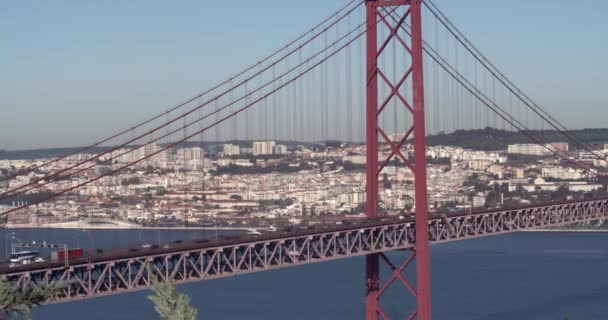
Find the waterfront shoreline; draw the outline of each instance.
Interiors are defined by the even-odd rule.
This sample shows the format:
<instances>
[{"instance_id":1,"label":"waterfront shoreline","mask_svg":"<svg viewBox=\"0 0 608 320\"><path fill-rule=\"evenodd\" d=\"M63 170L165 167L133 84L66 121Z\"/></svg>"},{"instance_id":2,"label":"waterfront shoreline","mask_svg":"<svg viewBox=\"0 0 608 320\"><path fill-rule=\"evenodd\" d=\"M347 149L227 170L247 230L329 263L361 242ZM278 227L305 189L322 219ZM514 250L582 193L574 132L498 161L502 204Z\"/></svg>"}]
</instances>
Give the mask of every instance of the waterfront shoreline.
<instances>
[{"instance_id":1,"label":"waterfront shoreline","mask_svg":"<svg viewBox=\"0 0 608 320\"><path fill-rule=\"evenodd\" d=\"M206 227L202 226L180 227L154 227L134 225L112 225L106 224L102 225L94 224L83 224L81 223L76 225L72 224L59 224L37 225L5 225L4 228L16 230L19 229L63 229L67 230L74 229L84 229L107 230L188 230L231 231L246 231L250 229L266 229L264 228L242 227Z\"/></svg>"},{"instance_id":2,"label":"waterfront shoreline","mask_svg":"<svg viewBox=\"0 0 608 320\"><path fill-rule=\"evenodd\" d=\"M0 226L9 229L84 229L107 230L193 230L226 231L246 231L252 229L258 229L263 230L267 228L263 227L216 227L194 226L157 226L143 226L120 221L114 221L102 224L92 224L80 222L72 222L53 224L35 225L13 224ZM543 233L608 233L608 229L553 229L539 228L535 229L517 230L517 232L536 233L534 232Z\"/></svg>"}]
</instances>

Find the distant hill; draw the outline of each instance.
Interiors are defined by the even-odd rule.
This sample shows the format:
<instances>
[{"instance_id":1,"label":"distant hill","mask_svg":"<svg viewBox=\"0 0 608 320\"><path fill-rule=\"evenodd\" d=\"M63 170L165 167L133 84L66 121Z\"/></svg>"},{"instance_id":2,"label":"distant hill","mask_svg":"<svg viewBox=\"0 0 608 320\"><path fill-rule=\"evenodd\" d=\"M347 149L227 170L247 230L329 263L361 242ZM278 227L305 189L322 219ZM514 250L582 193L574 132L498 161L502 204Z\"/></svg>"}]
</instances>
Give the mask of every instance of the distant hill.
<instances>
[{"instance_id":1,"label":"distant hill","mask_svg":"<svg viewBox=\"0 0 608 320\"><path fill-rule=\"evenodd\" d=\"M25 150L13 150L9 151L0 149L0 160L24 160L48 158L61 157L75 152L84 148L81 145L80 147L60 148L35 149ZM243 147L251 147L252 141L243 141L227 140L218 142L212 141L205 141L203 145L206 151L214 150L217 145L228 143L237 144ZM95 154L109 150L113 147L95 147L86 151L86 153ZM191 147L200 147L202 142L193 141L189 141L184 144L180 144L177 148L184 146ZM277 143L291 146L296 142L290 141L277 141ZM136 148L136 145L131 145L126 148ZM162 146L167 144L161 143Z\"/></svg>"},{"instance_id":2,"label":"distant hill","mask_svg":"<svg viewBox=\"0 0 608 320\"><path fill-rule=\"evenodd\" d=\"M469 149L482 150L505 150L509 144L535 143L523 134L519 132L490 128L488 127L484 129L468 130L458 130L452 133L444 134L431 135L427 137L427 144L431 146L442 145L458 146ZM600 148L603 148L603 144L608 142L608 129L584 129L568 131L573 135L584 141ZM530 130L531 134L538 137L547 142L568 142L574 148L573 143L562 134L554 130Z\"/></svg>"},{"instance_id":3,"label":"distant hill","mask_svg":"<svg viewBox=\"0 0 608 320\"><path fill-rule=\"evenodd\" d=\"M54 148L42 149L20 150L7 151L5 150L0 150L0 160L18 160L37 159L44 158L57 157L72 153L83 148L81 147L75 147L73 148ZM99 147L95 148L91 148L89 152L102 152L109 149L106 147Z\"/></svg>"},{"instance_id":4,"label":"distant hill","mask_svg":"<svg viewBox=\"0 0 608 320\"><path fill-rule=\"evenodd\" d=\"M484 129L468 130L458 130L451 133L431 135L427 136L427 145L432 146L440 145L457 146L469 149L482 150L505 150L509 144L524 143L533 143L529 138L519 132L497 129L488 127ZM6 150L0 150L0 160L33 159L57 157L72 153L83 147L74 147L72 148L56 148L8 151ZM586 142L602 149L604 143L608 143L608 128L605 129L589 129L573 130L569 132ZM543 141L552 142L569 142L572 149L575 149L571 142L560 133L554 130L531 130L531 134L541 137ZM204 146L207 152L218 144L229 143L238 144L243 147L251 145L251 141L223 141L219 142L205 141ZM87 153L97 153L109 150L110 147L96 147L87 151ZM193 147L202 145L200 142L188 141L185 146ZM297 143L293 141L277 141L277 143L284 144L291 146ZM339 144L339 141L332 141L327 144Z\"/></svg>"}]
</instances>

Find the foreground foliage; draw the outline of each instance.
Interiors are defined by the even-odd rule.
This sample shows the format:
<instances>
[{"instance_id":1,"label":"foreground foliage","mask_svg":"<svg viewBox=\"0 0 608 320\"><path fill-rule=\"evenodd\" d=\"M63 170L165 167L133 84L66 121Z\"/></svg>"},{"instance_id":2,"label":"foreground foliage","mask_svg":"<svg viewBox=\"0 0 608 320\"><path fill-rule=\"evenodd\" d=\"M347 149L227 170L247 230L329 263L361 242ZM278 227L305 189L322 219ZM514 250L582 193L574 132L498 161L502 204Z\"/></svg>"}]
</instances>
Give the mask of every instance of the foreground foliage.
<instances>
[{"instance_id":1,"label":"foreground foliage","mask_svg":"<svg viewBox=\"0 0 608 320\"><path fill-rule=\"evenodd\" d=\"M197 310L190 305L190 301L187 295L178 292L174 284L172 283L163 283L155 278L152 288L155 294L148 297L154 304L156 310L159 315L161 320L197 320Z\"/></svg>"},{"instance_id":2,"label":"foreground foliage","mask_svg":"<svg viewBox=\"0 0 608 320\"><path fill-rule=\"evenodd\" d=\"M16 287L7 281L0 281L0 320L11 319L31 319L31 311L32 307L37 306L41 304L56 294L62 289L63 285L59 284L41 286L36 289L29 285Z\"/></svg>"}]
</instances>

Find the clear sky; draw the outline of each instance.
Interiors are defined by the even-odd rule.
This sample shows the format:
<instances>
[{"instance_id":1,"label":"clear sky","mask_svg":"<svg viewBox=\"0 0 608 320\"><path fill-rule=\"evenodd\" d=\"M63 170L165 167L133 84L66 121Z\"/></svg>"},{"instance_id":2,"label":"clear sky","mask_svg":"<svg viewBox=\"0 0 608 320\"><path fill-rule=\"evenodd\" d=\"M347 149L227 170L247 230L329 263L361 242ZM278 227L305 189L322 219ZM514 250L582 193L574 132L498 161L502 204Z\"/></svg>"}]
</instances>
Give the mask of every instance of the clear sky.
<instances>
[{"instance_id":1,"label":"clear sky","mask_svg":"<svg viewBox=\"0 0 608 320\"><path fill-rule=\"evenodd\" d=\"M0 0L0 149L17 149L85 145L167 108L227 77L303 32L346 3L346 0L281 1L277 0L187 1L136 0L126 1L16 1ZM487 0L435 0L437 4L470 39L542 106L570 127L608 127L608 40L607 1L603 0L515 0L509 1Z\"/></svg>"}]
</instances>

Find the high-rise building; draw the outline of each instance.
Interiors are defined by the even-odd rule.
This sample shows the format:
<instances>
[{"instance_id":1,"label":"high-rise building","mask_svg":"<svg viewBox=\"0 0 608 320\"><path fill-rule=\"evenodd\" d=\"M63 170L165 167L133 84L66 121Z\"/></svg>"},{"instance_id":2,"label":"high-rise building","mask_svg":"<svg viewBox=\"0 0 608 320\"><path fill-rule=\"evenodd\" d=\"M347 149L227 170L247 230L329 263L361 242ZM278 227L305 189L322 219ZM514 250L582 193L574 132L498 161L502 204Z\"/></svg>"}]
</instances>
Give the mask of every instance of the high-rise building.
<instances>
[{"instance_id":1,"label":"high-rise building","mask_svg":"<svg viewBox=\"0 0 608 320\"><path fill-rule=\"evenodd\" d=\"M203 159L204 157L204 151L202 148L198 147L194 147L190 149L191 155L191 159L189 160L199 161Z\"/></svg>"},{"instance_id":2,"label":"high-rise building","mask_svg":"<svg viewBox=\"0 0 608 320\"><path fill-rule=\"evenodd\" d=\"M278 155L282 155L287 153L287 147L284 145L275 145L274 148L273 153Z\"/></svg>"},{"instance_id":3,"label":"high-rise building","mask_svg":"<svg viewBox=\"0 0 608 320\"><path fill-rule=\"evenodd\" d=\"M158 145L154 143L151 144L148 144L143 147L143 152L145 157L150 157L162 148Z\"/></svg>"},{"instance_id":4,"label":"high-rise building","mask_svg":"<svg viewBox=\"0 0 608 320\"><path fill-rule=\"evenodd\" d=\"M112 152L112 158L113 156L115 162L120 163L128 163L133 161L133 152L129 149L123 148Z\"/></svg>"},{"instance_id":5,"label":"high-rise building","mask_svg":"<svg viewBox=\"0 0 608 320\"><path fill-rule=\"evenodd\" d=\"M156 162L160 163L164 163L170 160L171 156L171 151L167 149L160 151L155 155L153 156L153 160Z\"/></svg>"},{"instance_id":6,"label":"high-rise building","mask_svg":"<svg viewBox=\"0 0 608 320\"><path fill-rule=\"evenodd\" d=\"M178 159L180 160L191 161L191 160L195 161L199 161L203 159L204 157L204 151L202 148L198 147L194 147L192 148L184 148L180 149L177 151Z\"/></svg>"},{"instance_id":7,"label":"high-rise building","mask_svg":"<svg viewBox=\"0 0 608 320\"><path fill-rule=\"evenodd\" d=\"M223 147L223 154L226 156L239 155L240 153L240 148L238 145L228 144L224 144Z\"/></svg>"},{"instance_id":8,"label":"high-rise building","mask_svg":"<svg viewBox=\"0 0 608 320\"><path fill-rule=\"evenodd\" d=\"M253 142L253 155L267 155L272 154L274 150L275 142L273 141L263 141L259 142Z\"/></svg>"}]
</instances>

